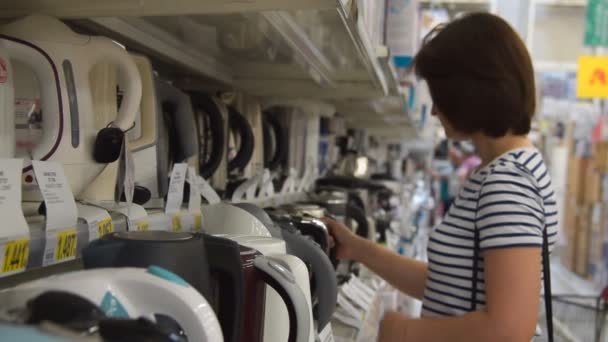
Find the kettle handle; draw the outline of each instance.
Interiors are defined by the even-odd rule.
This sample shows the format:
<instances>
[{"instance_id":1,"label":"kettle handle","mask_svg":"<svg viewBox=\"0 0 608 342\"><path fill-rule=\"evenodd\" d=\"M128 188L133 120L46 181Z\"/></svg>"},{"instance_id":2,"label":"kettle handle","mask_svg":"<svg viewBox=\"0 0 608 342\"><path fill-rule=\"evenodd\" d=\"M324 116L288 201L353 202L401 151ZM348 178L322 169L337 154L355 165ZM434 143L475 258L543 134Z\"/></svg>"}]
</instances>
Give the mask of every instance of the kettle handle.
<instances>
[{"instance_id":1,"label":"kettle handle","mask_svg":"<svg viewBox=\"0 0 608 342\"><path fill-rule=\"evenodd\" d=\"M207 254L214 257L208 258L210 272L218 274L218 287L227 294L220 301L217 314L221 320L226 342L236 342L240 340L240 330L242 323L243 315L242 311L244 299L243 274L238 244L231 240L205 235L204 240ZM234 258L230 257L227 252L231 252Z\"/></svg>"},{"instance_id":2,"label":"kettle handle","mask_svg":"<svg viewBox=\"0 0 608 342\"><path fill-rule=\"evenodd\" d=\"M141 100L142 92L141 78L137 67L127 51L120 47L110 39L103 37L91 37L91 49L95 49L95 57L90 60L90 68L100 62L107 60L114 64L118 67L118 77L119 83L124 89L124 95L116 118L113 123L114 126L119 128L123 131L129 130L134 123Z\"/></svg>"},{"instance_id":3,"label":"kettle handle","mask_svg":"<svg viewBox=\"0 0 608 342\"><path fill-rule=\"evenodd\" d=\"M296 256L306 263L310 265L313 273L314 273L315 293L318 297L318 304L314 312L318 320L318 331L321 331L331 319L336 308L338 292L338 288L335 269L326 253L313 242L309 240L302 235L298 235L287 231L283 231L283 237L287 244L289 254Z\"/></svg>"},{"instance_id":4,"label":"kettle handle","mask_svg":"<svg viewBox=\"0 0 608 342\"><path fill-rule=\"evenodd\" d=\"M285 303L289 316L289 333L288 342L305 342L309 341L310 331L310 325L309 310L305 295L295 281L293 274L288 270L279 264L263 256L259 256L253 261L256 268L261 271L262 277L265 283L273 288L278 293Z\"/></svg>"}]
</instances>

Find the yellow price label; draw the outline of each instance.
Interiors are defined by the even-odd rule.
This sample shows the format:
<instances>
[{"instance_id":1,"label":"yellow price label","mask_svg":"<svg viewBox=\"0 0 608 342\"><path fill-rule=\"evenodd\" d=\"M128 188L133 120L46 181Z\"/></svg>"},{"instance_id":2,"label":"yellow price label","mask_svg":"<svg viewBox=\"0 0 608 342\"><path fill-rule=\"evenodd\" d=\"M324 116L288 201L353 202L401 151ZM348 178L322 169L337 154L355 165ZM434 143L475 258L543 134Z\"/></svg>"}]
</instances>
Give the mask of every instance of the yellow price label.
<instances>
[{"instance_id":1,"label":"yellow price label","mask_svg":"<svg viewBox=\"0 0 608 342\"><path fill-rule=\"evenodd\" d=\"M172 231L175 232L181 232L182 228L181 222L181 218L179 213L172 215Z\"/></svg>"},{"instance_id":2,"label":"yellow price label","mask_svg":"<svg viewBox=\"0 0 608 342\"><path fill-rule=\"evenodd\" d=\"M57 243L55 251L55 260L60 261L65 259L72 258L76 256L77 235L76 229L70 229L61 231L57 235Z\"/></svg>"},{"instance_id":3,"label":"yellow price label","mask_svg":"<svg viewBox=\"0 0 608 342\"><path fill-rule=\"evenodd\" d=\"M2 265L1 273L6 273L20 270L24 270L27 266L29 254L29 239L23 239L19 240L9 241L3 246L5 246Z\"/></svg>"},{"instance_id":4,"label":"yellow price label","mask_svg":"<svg viewBox=\"0 0 608 342\"><path fill-rule=\"evenodd\" d=\"M194 217L194 231L199 232L202 230L202 214L195 214Z\"/></svg>"},{"instance_id":5,"label":"yellow price label","mask_svg":"<svg viewBox=\"0 0 608 342\"><path fill-rule=\"evenodd\" d=\"M114 228L112 220L110 217L104 219L98 223L98 237L100 238L105 235L113 232Z\"/></svg>"},{"instance_id":6,"label":"yellow price label","mask_svg":"<svg viewBox=\"0 0 608 342\"><path fill-rule=\"evenodd\" d=\"M140 231L148 231L149 229L149 224L148 222L144 220L137 223L137 230Z\"/></svg>"}]
</instances>

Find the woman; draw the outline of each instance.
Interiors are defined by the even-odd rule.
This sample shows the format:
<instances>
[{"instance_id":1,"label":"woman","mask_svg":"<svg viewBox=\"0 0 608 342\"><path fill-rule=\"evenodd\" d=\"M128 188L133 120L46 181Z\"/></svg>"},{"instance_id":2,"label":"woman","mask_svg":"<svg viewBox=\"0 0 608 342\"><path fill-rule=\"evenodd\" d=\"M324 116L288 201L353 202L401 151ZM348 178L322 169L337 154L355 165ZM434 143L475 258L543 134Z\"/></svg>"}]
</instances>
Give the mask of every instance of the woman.
<instances>
[{"instance_id":1,"label":"woman","mask_svg":"<svg viewBox=\"0 0 608 342\"><path fill-rule=\"evenodd\" d=\"M439 117L449 139L473 141L482 163L468 178L441 224L431 232L428 250L428 263L400 256L370 241L359 238L339 223L326 219L336 245L338 257L361 262L400 290L423 301L422 319L410 319L397 313L387 313L380 325L379 341L531 341L535 334L541 289L541 250L544 230L551 246L556 240L556 203L549 176L541 155L527 138L535 108L535 90L532 64L525 46L514 30L503 20L491 14L477 13L464 16L435 31L434 37L425 43L416 57L414 66L418 75L427 81L434 104L433 114Z\"/></svg>"}]
</instances>

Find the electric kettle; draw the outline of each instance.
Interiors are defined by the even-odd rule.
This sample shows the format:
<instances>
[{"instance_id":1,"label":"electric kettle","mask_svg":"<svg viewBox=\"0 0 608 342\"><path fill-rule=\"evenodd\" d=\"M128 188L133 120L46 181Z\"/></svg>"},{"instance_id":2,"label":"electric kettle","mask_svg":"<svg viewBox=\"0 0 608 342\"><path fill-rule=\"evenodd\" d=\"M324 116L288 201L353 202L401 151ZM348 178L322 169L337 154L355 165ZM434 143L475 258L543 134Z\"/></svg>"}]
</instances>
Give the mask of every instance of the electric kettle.
<instances>
[{"instance_id":1,"label":"electric kettle","mask_svg":"<svg viewBox=\"0 0 608 342\"><path fill-rule=\"evenodd\" d=\"M146 318L133 319L109 317L100 306L79 295L64 291L48 290L28 300L25 308L13 308L2 310L3 320L14 324L25 324L32 326L41 331L50 333L54 336L69 338L69 341L95 342L108 341L159 342L169 341L182 342L187 341L179 324L172 319L172 326L164 326L162 322L154 322ZM4 339L15 341L36 341L33 336L26 337L6 335L9 332L0 332ZM155 315L157 319L165 316Z\"/></svg>"},{"instance_id":2,"label":"electric kettle","mask_svg":"<svg viewBox=\"0 0 608 342\"><path fill-rule=\"evenodd\" d=\"M190 159L194 162L191 166L199 167L195 163L198 150L196 124L191 101L189 96L166 81L156 78L155 83L157 94L157 105L162 114L161 134L158 138L165 139L164 143L168 153L167 158L164 162L168 164L170 170L174 163L186 162Z\"/></svg>"},{"instance_id":3,"label":"electric kettle","mask_svg":"<svg viewBox=\"0 0 608 342\"><path fill-rule=\"evenodd\" d=\"M157 124L156 99L152 65L146 56L130 53L131 58L137 67L142 83L142 96L133 127L126 134L128 148L132 153L136 181L146 183L146 189L142 188L141 184L136 184L133 202L140 205L146 203L153 193L158 193L156 160ZM95 111L96 128L100 129L116 118L117 112L118 95L122 97L122 90L117 94L117 69L112 63L101 63L93 68L90 74L92 98ZM80 197L90 202L102 204L106 203L113 204L121 199L121 194L117 194L118 161L108 165L98 177L90 184L86 188Z\"/></svg>"},{"instance_id":4,"label":"electric kettle","mask_svg":"<svg viewBox=\"0 0 608 342\"><path fill-rule=\"evenodd\" d=\"M54 160L62 163L72 191L77 195L102 171L107 164L118 159L124 138L124 133L132 126L141 97L141 81L137 68L125 50L107 38L77 34L59 20L48 16L32 15L0 27L0 39L7 48L12 64L19 63L35 73L39 87L43 118L41 123L43 130L39 143L31 150L24 163L24 180L23 201L41 201L41 196L33 172L30 158L36 160ZM94 113L89 84L89 70L99 62L110 62L116 65L119 71L119 82L124 90L124 95L116 120L107 123L109 127L99 130L95 127ZM21 89L15 89L16 97Z\"/></svg>"},{"instance_id":5,"label":"electric kettle","mask_svg":"<svg viewBox=\"0 0 608 342\"><path fill-rule=\"evenodd\" d=\"M0 40L0 158L10 158L14 156L15 152L15 118L13 114L14 108L13 71L7 50L2 40Z\"/></svg>"},{"instance_id":6,"label":"electric kettle","mask_svg":"<svg viewBox=\"0 0 608 342\"><path fill-rule=\"evenodd\" d=\"M269 236L270 238L271 234L265 224L248 211L235 205L226 203L217 203L217 204L201 206L202 212L204 219L203 230L211 234L227 234Z\"/></svg>"},{"instance_id":7,"label":"electric kettle","mask_svg":"<svg viewBox=\"0 0 608 342\"><path fill-rule=\"evenodd\" d=\"M317 330L321 331L331 319L336 308L338 291L335 270L333 265L324 249L304 235L292 224L291 218L279 217L271 217L261 208L255 205L248 203L238 203L234 205L247 211L264 223L273 237L284 240L286 245L287 253L295 256L299 258L309 267L312 278L310 284L313 307L313 316L317 322Z\"/></svg>"},{"instance_id":8,"label":"electric kettle","mask_svg":"<svg viewBox=\"0 0 608 342\"><path fill-rule=\"evenodd\" d=\"M159 208L163 206L163 197L168 187L169 166L167 162L167 152L159 143L159 132L162 128L161 125L163 118L157 99L154 73L150 61L144 56L132 54L133 59L137 66L142 80L142 97L133 129L127 133L128 144L133 156L133 161L136 166L135 170L135 191L134 202L149 207ZM150 194L144 198L138 201L138 190Z\"/></svg>"},{"instance_id":9,"label":"electric kettle","mask_svg":"<svg viewBox=\"0 0 608 342\"><path fill-rule=\"evenodd\" d=\"M290 283L294 285L299 295L297 300L292 300L293 308L288 301L281 300L281 292L267 286L264 319L264 341L268 342L292 340L292 331L291 327L296 321L298 338L292 341L313 341L315 337L312 314L308 271L304 263L295 256L287 255L285 242L275 238L255 236L228 236L227 237L246 247L251 248L263 254L264 258L256 258L255 261L262 260L269 260L275 268L286 268L292 274ZM295 319L294 317L293 310L295 310Z\"/></svg>"},{"instance_id":10,"label":"electric kettle","mask_svg":"<svg viewBox=\"0 0 608 342\"><path fill-rule=\"evenodd\" d=\"M48 290L65 291L79 295L99 305L108 316L121 318L138 317L153 317L156 313L173 318L182 328L190 341L223 341L221 329L213 310L204 298L182 278L160 267L153 266L146 269L132 268L86 270L67 273L53 276L22 284L14 288L0 291L0 302L5 307L24 307L29 300Z\"/></svg>"},{"instance_id":11,"label":"electric kettle","mask_svg":"<svg viewBox=\"0 0 608 342\"><path fill-rule=\"evenodd\" d=\"M156 265L164 268L176 274L184 279L200 292L212 305L215 309L222 325L226 341L235 341L236 328L239 324L239 312L242 301L242 275L239 267L230 267L231 250L227 247L222 247L220 242L200 234L159 231L131 231L106 234L101 238L90 243L82 252L84 267L88 269L110 267L145 267ZM221 295L215 294L211 287L213 281L221 291Z\"/></svg>"}]
</instances>

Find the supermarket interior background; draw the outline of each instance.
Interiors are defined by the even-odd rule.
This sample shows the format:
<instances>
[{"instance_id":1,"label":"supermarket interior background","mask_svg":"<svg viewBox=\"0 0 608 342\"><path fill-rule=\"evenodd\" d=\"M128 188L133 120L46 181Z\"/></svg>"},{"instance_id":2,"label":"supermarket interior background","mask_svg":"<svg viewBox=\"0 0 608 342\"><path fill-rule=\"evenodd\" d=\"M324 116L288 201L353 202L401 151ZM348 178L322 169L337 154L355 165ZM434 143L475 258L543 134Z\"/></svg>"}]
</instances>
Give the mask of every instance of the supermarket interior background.
<instances>
[{"instance_id":1,"label":"supermarket interior background","mask_svg":"<svg viewBox=\"0 0 608 342\"><path fill-rule=\"evenodd\" d=\"M557 200L559 241L551 256L551 271L555 341L607 341L608 275L608 0L172 0L170 5L160 0L1 0L0 5L0 218L0 341L37 341L30 333L55 335L53 341L112 341L111 333L133 341L147 333L158 337L148 341L337 341L375 341L383 313L394 310L418 318L422 304L395 289L360 263L335 260L323 216L330 215L346 224L353 232L401 254L426 261L429 232L439 223L467 178L481 162L472 143L451 141L432 112L431 96L425 82L412 73L412 61L427 34L438 25L472 12L489 12L504 18L519 34L530 52L535 72L537 109L529 136L547 164ZM63 291L94 304L89 313L77 313L78 299L52 291ZM545 309L541 304L538 325L544 329ZM178 288L178 282L190 283L195 290ZM123 318L123 326L107 319ZM59 313L62 306L74 314Z\"/></svg>"}]
</instances>

